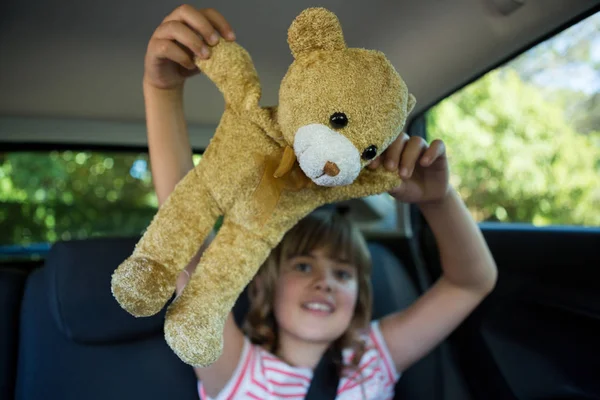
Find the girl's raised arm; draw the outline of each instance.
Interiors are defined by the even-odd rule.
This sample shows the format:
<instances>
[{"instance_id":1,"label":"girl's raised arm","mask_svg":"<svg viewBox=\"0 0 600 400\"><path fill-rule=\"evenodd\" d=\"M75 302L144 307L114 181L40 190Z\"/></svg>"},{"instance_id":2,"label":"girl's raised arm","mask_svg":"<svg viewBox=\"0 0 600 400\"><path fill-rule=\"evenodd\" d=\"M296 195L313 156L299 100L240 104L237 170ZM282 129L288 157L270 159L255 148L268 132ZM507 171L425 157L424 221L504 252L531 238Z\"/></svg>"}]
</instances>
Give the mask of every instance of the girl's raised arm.
<instances>
[{"instance_id":1,"label":"girl's raised arm","mask_svg":"<svg viewBox=\"0 0 600 400\"><path fill-rule=\"evenodd\" d=\"M477 306L494 287L497 279L497 268L481 232L458 194L449 184L449 171L444 142L436 140L429 145L422 139L404 134L399 137L370 168L376 168L383 163L389 170L398 170L403 183L390 193L398 200L417 204L432 230L439 248L443 272L442 276L431 289L405 310L381 319L381 330L397 369L401 372L428 353L448 336Z\"/></svg>"}]
</instances>

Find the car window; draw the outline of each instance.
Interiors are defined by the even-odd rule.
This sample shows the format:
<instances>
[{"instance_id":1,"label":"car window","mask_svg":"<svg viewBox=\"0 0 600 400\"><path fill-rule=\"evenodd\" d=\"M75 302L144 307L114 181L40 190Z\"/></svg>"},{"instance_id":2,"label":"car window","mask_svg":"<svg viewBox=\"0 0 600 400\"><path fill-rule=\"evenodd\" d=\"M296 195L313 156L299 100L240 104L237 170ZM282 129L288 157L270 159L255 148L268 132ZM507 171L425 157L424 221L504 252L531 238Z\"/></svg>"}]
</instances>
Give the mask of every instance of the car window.
<instances>
[{"instance_id":1,"label":"car window","mask_svg":"<svg viewBox=\"0 0 600 400\"><path fill-rule=\"evenodd\" d=\"M475 219L480 222L526 223L538 226L555 225L600 226L600 13L596 13L534 47L446 98L425 113L427 138L431 140L441 138L447 143L452 183L459 191Z\"/></svg>"},{"instance_id":2,"label":"car window","mask_svg":"<svg viewBox=\"0 0 600 400\"><path fill-rule=\"evenodd\" d=\"M50 244L58 240L82 239L101 236L131 236L141 234L157 210L157 198L153 188L147 152L66 150L62 151L14 151L0 154L0 227L0 246L5 257L27 256L47 250ZM194 155L194 163L200 161L200 155Z\"/></svg>"}]
</instances>

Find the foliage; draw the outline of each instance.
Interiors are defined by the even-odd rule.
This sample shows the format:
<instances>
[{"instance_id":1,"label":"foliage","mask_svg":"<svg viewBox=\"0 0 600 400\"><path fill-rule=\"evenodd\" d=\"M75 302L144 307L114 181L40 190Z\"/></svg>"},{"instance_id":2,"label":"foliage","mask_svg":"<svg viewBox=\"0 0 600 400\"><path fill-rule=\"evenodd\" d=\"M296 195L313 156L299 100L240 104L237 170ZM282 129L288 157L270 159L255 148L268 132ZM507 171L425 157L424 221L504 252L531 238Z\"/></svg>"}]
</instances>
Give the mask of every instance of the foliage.
<instances>
[{"instance_id":1,"label":"foliage","mask_svg":"<svg viewBox=\"0 0 600 400\"><path fill-rule=\"evenodd\" d=\"M537 86L525 83L514 70L509 68L494 71L443 101L427 114L427 130L430 137L438 137L446 141L452 172L452 182L458 189L475 218L480 221L526 222L538 225L557 224L600 225L600 147L593 141L600 137L599 132L583 135L578 133L565 121L563 109L548 100Z\"/></svg>"},{"instance_id":2,"label":"foliage","mask_svg":"<svg viewBox=\"0 0 600 400\"><path fill-rule=\"evenodd\" d=\"M138 234L145 228L156 211L157 203L147 165L147 154L141 154L58 151L49 152L11 152L0 156L0 224L3 228L0 232L0 244L16 244L25 245L38 242L48 242L105 235L126 236Z\"/></svg>"},{"instance_id":3,"label":"foliage","mask_svg":"<svg viewBox=\"0 0 600 400\"><path fill-rule=\"evenodd\" d=\"M452 175L452 182L458 189L476 220L532 223L536 225L577 225L600 226L600 13L597 13L533 48L439 103L426 114L427 131L430 138L441 138L447 143Z\"/></svg>"}]
</instances>

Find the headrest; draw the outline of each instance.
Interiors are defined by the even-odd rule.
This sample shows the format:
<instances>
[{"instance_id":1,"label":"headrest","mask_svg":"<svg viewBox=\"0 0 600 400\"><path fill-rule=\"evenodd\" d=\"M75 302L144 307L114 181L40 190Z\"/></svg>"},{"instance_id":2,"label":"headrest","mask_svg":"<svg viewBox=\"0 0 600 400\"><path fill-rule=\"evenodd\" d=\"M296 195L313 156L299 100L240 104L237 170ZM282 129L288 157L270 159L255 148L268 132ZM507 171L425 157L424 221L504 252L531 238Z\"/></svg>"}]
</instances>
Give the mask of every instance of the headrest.
<instances>
[{"instance_id":1,"label":"headrest","mask_svg":"<svg viewBox=\"0 0 600 400\"><path fill-rule=\"evenodd\" d=\"M46 259L44 270L52 314L59 329L70 340L80 343L96 344L120 342L142 338L162 331L166 307L158 315L137 319L122 309L113 296L111 290L111 277L114 271L133 251L139 237L134 238L103 238L58 242L53 245Z\"/></svg>"},{"instance_id":2,"label":"headrest","mask_svg":"<svg viewBox=\"0 0 600 400\"><path fill-rule=\"evenodd\" d=\"M93 344L115 343L139 339L160 333L163 329L166 307L158 314L151 317L135 318L121 308L113 296L111 290L111 277L114 271L133 251L140 237L130 238L98 238L54 243L47 256L44 269L50 304L53 316L58 328L68 339L78 343ZM386 247L369 241L369 246L373 259L373 286L382 289L374 293L374 317L379 317L411 303L416 296L416 291L400 262ZM234 308L235 319L240 325L248 309L247 293L243 292Z\"/></svg>"},{"instance_id":3,"label":"headrest","mask_svg":"<svg viewBox=\"0 0 600 400\"><path fill-rule=\"evenodd\" d=\"M405 266L399 258L386 246L375 241L368 241L368 248L370 252L372 260L372 271L371 280L373 287L372 319L379 319L389 314L406 308L414 302L418 297L418 292ZM235 320L238 326L242 326L245 316L249 309L249 301L246 287L235 304L233 310Z\"/></svg>"},{"instance_id":4,"label":"headrest","mask_svg":"<svg viewBox=\"0 0 600 400\"><path fill-rule=\"evenodd\" d=\"M373 308L372 319L379 319L391 313L405 309L415 301L418 297L418 292L408 272L406 267L398 257L384 245L370 240L368 244L372 259L372 274L371 279L373 287Z\"/></svg>"}]
</instances>

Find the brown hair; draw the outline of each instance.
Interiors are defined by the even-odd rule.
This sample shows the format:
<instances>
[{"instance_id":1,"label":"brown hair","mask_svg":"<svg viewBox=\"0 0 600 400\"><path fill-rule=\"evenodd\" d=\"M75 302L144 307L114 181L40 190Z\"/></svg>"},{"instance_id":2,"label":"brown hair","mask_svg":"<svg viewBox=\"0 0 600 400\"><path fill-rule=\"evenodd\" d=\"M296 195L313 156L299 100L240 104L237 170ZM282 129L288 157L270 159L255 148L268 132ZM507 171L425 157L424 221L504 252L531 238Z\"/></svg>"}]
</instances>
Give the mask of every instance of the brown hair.
<instances>
[{"instance_id":1,"label":"brown hair","mask_svg":"<svg viewBox=\"0 0 600 400\"><path fill-rule=\"evenodd\" d=\"M365 239L359 230L350 220L336 212L318 210L303 219L285 235L279 245L275 247L261 267L249 288L250 307L242 329L252 342L261 345L271 352L275 352L278 345L278 329L273 310L275 287L279 272L279 267L284 261L299 255L306 254L316 249L323 249L331 255L343 254L357 270L358 295L353 317L346 332L332 344L339 354L343 348L353 348L355 356L349 367L356 367L364 353L364 344L360 337L360 331L366 329L371 319L372 298L371 277L371 259ZM341 359L337 359L338 368L342 368Z\"/></svg>"}]
</instances>

